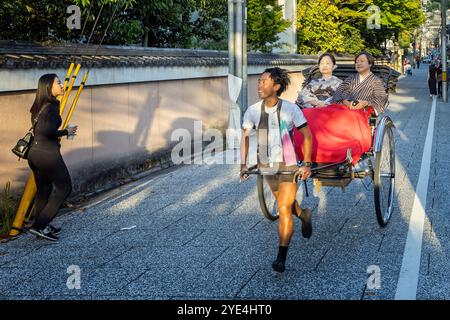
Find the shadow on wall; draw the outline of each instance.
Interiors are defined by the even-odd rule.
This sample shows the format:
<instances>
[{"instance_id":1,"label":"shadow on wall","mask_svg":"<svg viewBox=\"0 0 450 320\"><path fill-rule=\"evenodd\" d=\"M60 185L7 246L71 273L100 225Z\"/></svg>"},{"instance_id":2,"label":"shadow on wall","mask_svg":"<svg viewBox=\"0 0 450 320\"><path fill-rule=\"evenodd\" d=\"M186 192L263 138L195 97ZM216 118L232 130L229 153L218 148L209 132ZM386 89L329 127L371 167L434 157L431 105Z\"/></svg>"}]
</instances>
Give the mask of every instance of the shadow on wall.
<instances>
[{"instance_id":1,"label":"shadow on wall","mask_svg":"<svg viewBox=\"0 0 450 320\"><path fill-rule=\"evenodd\" d=\"M157 122L156 111L160 104L162 99L158 89L156 92L152 91L148 91L145 99L141 105L141 109L138 113L138 121L132 133L130 133L130 143L134 144L138 147L142 147L144 148L149 145L149 141L151 130L150 131L151 126L155 125L155 119ZM137 108L137 106L131 101L132 105L129 105L129 110L133 107Z\"/></svg>"},{"instance_id":2,"label":"shadow on wall","mask_svg":"<svg viewBox=\"0 0 450 320\"><path fill-rule=\"evenodd\" d=\"M69 168L71 173L74 190L73 196L82 193L88 193L97 191L112 184L121 183L132 175L153 167L163 162L156 160L164 155L160 151L150 152L143 146L133 145L128 144L128 148L121 151L116 149L119 143L123 146L123 142L131 140L129 132L115 131L101 131L96 134L98 145L93 148L83 148L72 151L66 154L67 158L89 159L90 160L81 161ZM133 150L132 157L129 150Z\"/></svg>"},{"instance_id":3,"label":"shadow on wall","mask_svg":"<svg viewBox=\"0 0 450 320\"><path fill-rule=\"evenodd\" d=\"M167 167L172 165L170 157L172 148L178 141L173 141L167 146L158 149L148 150L150 143L150 127L154 121L154 108L142 108L137 124L132 133L115 130L105 130L97 132L95 141L99 144L94 147L76 149L65 154L64 158L68 160L85 159L69 166L73 184L73 197L78 196L82 193L90 193L98 191L112 185L121 184L133 175L155 167ZM178 118L171 126L172 130L166 133L163 137L165 141L171 141L172 133L179 128L184 132L188 132L190 137L194 138L194 132L196 128L200 137L205 127L195 128L196 119L188 118ZM152 100L156 105L158 100Z\"/></svg>"},{"instance_id":4,"label":"shadow on wall","mask_svg":"<svg viewBox=\"0 0 450 320\"><path fill-rule=\"evenodd\" d=\"M187 118L179 118L172 125L173 130L166 132L164 139L171 142L168 149L169 155L174 151L174 156L181 158L189 156L193 157L198 152L204 153L206 148L209 147L213 148L217 145L219 146L213 150L216 152L222 151L226 144L225 139L225 128L207 128L202 122L197 119ZM196 155L195 163L204 158L198 158ZM187 160L189 164L194 163L194 159L191 159L191 161ZM214 134L214 137L209 136L208 134ZM215 140L221 138L220 142ZM216 136L220 134L220 137Z\"/></svg>"},{"instance_id":5,"label":"shadow on wall","mask_svg":"<svg viewBox=\"0 0 450 320\"><path fill-rule=\"evenodd\" d=\"M99 91L97 104L101 107L92 110L94 139L91 146L79 148L64 154L66 160L72 176L74 191L73 196L82 193L94 192L114 184L120 184L131 175L155 166L155 159L160 153L151 148L151 129L155 124L156 112L161 100L157 90L144 90L146 85L139 85L127 90L128 96L103 95ZM94 132L95 128L102 128L107 129ZM102 118L103 113L109 115L107 118ZM112 127L117 127L117 130L107 130ZM127 131L133 124L135 129ZM107 91L112 88L108 86Z\"/></svg>"},{"instance_id":6,"label":"shadow on wall","mask_svg":"<svg viewBox=\"0 0 450 320\"><path fill-rule=\"evenodd\" d=\"M178 118L170 125L171 129L164 135L152 126L158 126L156 113L162 98L156 90L147 90L145 94L141 94L143 88L137 88L135 93L121 100L116 100L113 95L99 95L101 110L86 104L77 107L80 113L75 113L73 121L80 120L80 134L83 134L83 122L88 130L103 127L107 129L112 126L122 127L126 130L102 130L94 133L94 138L87 132L86 136L77 136L72 144L74 148L70 149L66 143L66 137L62 141L62 151L64 159L70 171L73 183L73 196L86 192L90 193L114 182L120 182L132 175L157 166L167 166L170 161L170 145L161 145L161 141L169 141L173 131L177 129L185 129L193 135L195 119L187 118ZM31 172L25 160L16 179L20 181L26 181ZM127 123L134 123L134 129L129 131L125 128L130 127ZM17 197L20 198L22 191L22 187L16 190ZM76 148L78 138L80 142L81 148ZM103 118L102 114L109 115Z\"/></svg>"},{"instance_id":7,"label":"shadow on wall","mask_svg":"<svg viewBox=\"0 0 450 320\"><path fill-rule=\"evenodd\" d=\"M89 193L97 191L113 183L120 184L130 176L155 167L167 167L173 165L171 158L172 147L179 143L182 139L176 140L180 136L184 139L194 139L194 134L202 140L202 133L205 128L195 123L196 119L188 118L179 118L172 125L173 131L167 132L164 137L167 141L171 141L168 147L158 149L154 151L150 151L146 148L148 137L144 134L139 133L135 130L132 135L139 138L133 140L128 132L107 130L98 132L96 141L100 144L94 148L85 148L77 149L66 154L64 158L71 159L90 159L79 162L69 168L71 173L74 190L73 196L82 193ZM122 150L122 152L118 152L117 147L119 145L123 146L128 139L130 140L127 150ZM194 152L194 141L189 141L191 148L191 156ZM132 145L131 141L140 141L139 145ZM148 132L140 120L139 124ZM175 133L174 137L174 141L172 141L172 133ZM204 142L203 146L210 143Z\"/></svg>"}]
</instances>

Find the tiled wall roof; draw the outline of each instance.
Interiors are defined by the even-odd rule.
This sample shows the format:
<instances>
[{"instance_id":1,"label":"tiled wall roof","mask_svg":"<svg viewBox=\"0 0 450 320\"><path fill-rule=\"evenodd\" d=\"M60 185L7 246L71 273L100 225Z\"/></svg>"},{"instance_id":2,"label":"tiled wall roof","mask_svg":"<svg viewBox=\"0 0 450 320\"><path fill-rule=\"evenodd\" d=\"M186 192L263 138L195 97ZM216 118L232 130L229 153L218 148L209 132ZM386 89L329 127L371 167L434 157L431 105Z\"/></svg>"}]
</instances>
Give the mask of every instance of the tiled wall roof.
<instances>
[{"instance_id":1,"label":"tiled wall roof","mask_svg":"<svg viewBox=\"0 0 450 320\"><path fill-rule=\"evenodd\" d=\"M81 61L86 65L98 68L105 67L173 66L228 66L228 53L224 51L168 49L133 47L104 46L64 45L48 45L33 43L22 43L10 41L0 41L0 68L14 69L35 68L66 68L69 63ZM317 56L265 54L248 54L248 65L255 65L276 66L310 64L316 62ZM352 60L352 57L338 57L338 60Z\"/></svg>"}]
</instances>

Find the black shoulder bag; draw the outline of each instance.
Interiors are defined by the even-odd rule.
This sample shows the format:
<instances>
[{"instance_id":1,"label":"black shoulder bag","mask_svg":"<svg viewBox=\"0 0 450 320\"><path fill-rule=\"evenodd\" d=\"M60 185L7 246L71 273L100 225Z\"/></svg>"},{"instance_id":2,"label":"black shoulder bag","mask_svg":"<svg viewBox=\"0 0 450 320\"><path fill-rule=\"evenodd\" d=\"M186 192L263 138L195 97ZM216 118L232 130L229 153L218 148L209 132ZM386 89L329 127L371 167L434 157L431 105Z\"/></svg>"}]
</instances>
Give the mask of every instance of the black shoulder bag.
<instances>
[{"instance_id":1,"label":"black shoulder bag","mask_svg":"<svg viewBox=\"0 0 450 320\"><path fill-rule=\"evenodd\" d=\"M19 139L15 146L11 150L15 155L19 157L19 159L17 160L23 159L27 159L28 157L28 153L34 139L34 130L38 120L39 116L44 108L42 108L35 119L32 126L23 138Z\"/></svg>"}]
</instances>

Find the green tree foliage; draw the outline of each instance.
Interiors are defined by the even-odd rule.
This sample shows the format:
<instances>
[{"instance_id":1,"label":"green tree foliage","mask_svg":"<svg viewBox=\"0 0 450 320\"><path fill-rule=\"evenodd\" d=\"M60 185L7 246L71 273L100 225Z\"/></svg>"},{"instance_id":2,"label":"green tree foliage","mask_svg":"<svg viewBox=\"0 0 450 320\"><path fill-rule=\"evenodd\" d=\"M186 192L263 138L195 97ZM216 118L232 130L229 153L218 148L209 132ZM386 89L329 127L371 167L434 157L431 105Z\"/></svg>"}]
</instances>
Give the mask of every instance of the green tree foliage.
<instances>
[{"instance_id":1,"label":"green tree foliage","mask_svg":"<svg viewBox=\"0 0 450 320\"><path fill-rule=\"evenodd\" d=\"M66 27L66 8L74 2L70 0L63 0L58 3L53 1L14 0L16 1L0 1L0 39L8 39L23 40L40 41L53 40L57 41L63 38L68 39L75 37L75 33L70 30Z\"/></svg>"},{"instance_id":2,"label":"green tree foliage","mask_svg":"<svg viewBox=\"0 0 450 320\"><path fill-rule=\"evenodd\" d=\"M309 54L313 54L321 51L338 52L345 52L345 38L340 29L340 20L341 14L336 6L329 0L300 0L298 3L298 19L297 23L298 29L298 49L300 53Z\"/></svg>"},{"instance_id":3,"label":"green tree foliage","mask_svg":"<svg viewBox=\"0 0 450 320\"><path fill-rule=\"evenodd\" d=\"M143 42L144 46L165 47L193 48L212 49L227 49L227 0L156 0L150 2L146 0L138 0L132 11L134 15L144 22L146 33Z\"/></svg>"},{"instance_id":4,"label":"green tree foliage","mask_svg":"<svg viewBox=\"0 0 450 320\"><path fill-rule=\"evenodd\" d=\"M86 29L83 35L84 43L88 40L97 18L99 19L91 40L92 44L100 43L105 34L103 44L120 45L140 44L144 31L143 23L130 15L129 9L136 4L136 0L73 0L74 3L78 5L83 9L82 18L82 24L86 23ZM109 30L105 29L109 26ZM82 33L79 30L78 34Z\"/></svg>"},{"instance_id":5,"label":"green tree foliage","mask_svg":"<svg viewBox=\"0 0 450 320\"><path fill-rule=\"evenodd\" d=\"M104 44L128 45L133 44L156 47L194 48L227 50L228 9L226 0L33 0L10 0L0 2L0 39L8 39L34 41L75 42L80 41L81 30L69 30L65 24L69 15L66 10L69 5L76 4L82 8L82 25L87 21L87 26L82 41L86 42L95 20L100 15L99 21L90 43L99 43L117 4L118 9L113 22L105 37ZM425 21L420 0L298 0L298 49L300 53L312 54L324 51L353 54L363 49L379 54L386 39L393 39L400 47L407 47L411 41L411 33ZM247 0L248 12L248 46L251 51L271 52L273 48L281 46L279 34L291 24L282 18L282 9L276 0ZM368 30L365 22L371 13L367 10L371 4L380 7L381 21L381 29ZM435 0L429 8L436 5Z\"/></svg>"},{"instance_id":6,"label":"green tree foliage","mask_svg":"<svg viewBox=\"0 0 450 320\"><path fill-rule=\"evenodd\" d=\"M322 52L326 51L340 53L349 53L353 54L358 52L365 48L365 40L361 32L365 25L367 15L365 11L369 4L359 1L352 0L348 1L336 0L298 0L298 44L299 52L308 54Z\"/></svg>"},{"instance_id":7,"label":"green tree foliage","mask_svg":"<svg viewBox=\"0 0 450 320\"><path fill-rule=\"evenodd\" d=\"M440 10L440 6L441 0L429 0L426 5L425 8L427 12L432 12L436 10ZM450 9L450 3L448 0L447 3L447 9Z\"/></svg>"},{"instance_id":8,"label":"green tree foliage","mask_svg":"<svg viewBox=\"0 0 450 320\"><path fill-rule=\"evenodd\" d=\"M65 24L69 15L66 10L69 5L76 4L82 8L82 25L87 22L86 29L82 41L86 42L96 19L100 15L99 21L91 40L92 44L99 43L117 4L118 8L111 26L107 33L103 43L123 45L135 44L156 47L195 48L226 50L228 41L228 0L62 0L58 1L50 0L13 0L0 2L0 20L2 27L0 31L0 39L28 40L27 41L79 42L81 37L81 30L69 30ZM248 0L248 15L249 49L270 52L279 39L278 34L289 26L289 22L282 19L282 10L275 0Z\"/></svg>"},{"instance_id":9,"label":"green tree foliage","mask_svg":"<svg viewBox=\"0 0 450 320\"><path fill-rule=\"evenodd\" d=\"M185 47L189 45L189 36L192 31L192 27L189 22L190 18L192 0L154 0L150 1L146 0L136 0L136 2L130 10L130 16L137 20L142 22L144 27L145 32L143 41L144 46L165 47Z\"/></svg>"},{"instance_id":10,"label":"green tree foliage","mask_svg":"<svg viewBox=\"0 0 450 320\"><path fill-rule=\"evenodd\" d=\"M194 48L226 50L228 43L228 0L135 0L135 4L129 11L131 16L135 19L143 22L145 33L143 40L144 46ZM280 44L275 43L279 40L278 33L283 31L291 24L282 18L282 8L276 4L277 0L248 0L248 38L249 48L256 51L269 52Z\"/></svg>"},{"instance_id":11,"label":"green tree foliage","mask_svg":"<svg viewBox=\"0 0 450 320\"><path fill-rule=\"evenodd\" d=\"M283 19L282 15L283 15L281 6L277 5L277 1L271 0L247 0L248 10L248 19L247 23L248 27L248 39L249 49L255 51L260 51L266 53L271 52L273 48L282 46L282 44L278 43L279 39L279 33L287 29L292 24L288 21Z\"/></svg>"},{"instance_id":12,"label":"green tree foliage","mask_svg":"<svg viewBox=\"0 0 450 320\"><path fill-rule=\"evenodd\" d=\"M377 34L377 38L383 37L388 38L392 38L401 43L403 48L410 45L411 41L411 35L415 29L425 22L425 17L421 7L421 0L396 0L386 1L378 0L374 3L379 6L381 10L381 17L382 33Z\"/></svg>"},{"instance_id":13,"label":"green tree foliage","mask_svg":"<svg viewBox=\"0 0 450 320\"><path fill-rule=\"evenodd\" d=\"M424 15L421 8L420 0L329 0L298 0L298 47L300 53L317 53L321 51L344 52L353 54L365 49L376 55L382 54L380 49L387 39L393 39L402 46L408 46L411 42L411 33L424 22ZM380 7L381 29L368 29L366 21L373 12L367 10L372 5Z\"/></svg>"},{"instance_id":14,"label":"green tree foliage","mask_svg":"<svg viewBox=\"0 0 450 320\"><path fill-rule=\"evenodd\" d=\"M67 19L69 16L66 9L71 5L75 4L80 6L82 10L82 26L87 19L86 30L84 34L84 38L88 37L103 4L103 7L97 27L95 30L91 43L98 43L102 37L114 10L117 5L116 15L110 30L114 32L108 32L106 36L105 43L115 44L116 43L126 44L139 39L143 33L143 27L140 26L139 22L132 19L127 15L126 9L136 1L132 0L95 0L90 11L89 8L91 4L89 0L62 0L58 1L48 0L14 0L0 2L0 23L2 27L0 30L0 39L7 39L44 42L48 41L55 42L70 42L80 41L81 34L81 30L74 29L72 30L67 27Z\"/></svg>"},{"instance_id":15,"label":"green tree foliage","mask_svg":"<svg viewBox=\"0 0 450 320\"><path fill-rule=\"evenodd\" d=\"M190 46L188 47L195 48L221 50L227 50L228 46L228 13L227 0L203 0L197 2L194 7L191 17L191 24L192 22L194 32L192 33Z\"/></svg>"}]
</instances>

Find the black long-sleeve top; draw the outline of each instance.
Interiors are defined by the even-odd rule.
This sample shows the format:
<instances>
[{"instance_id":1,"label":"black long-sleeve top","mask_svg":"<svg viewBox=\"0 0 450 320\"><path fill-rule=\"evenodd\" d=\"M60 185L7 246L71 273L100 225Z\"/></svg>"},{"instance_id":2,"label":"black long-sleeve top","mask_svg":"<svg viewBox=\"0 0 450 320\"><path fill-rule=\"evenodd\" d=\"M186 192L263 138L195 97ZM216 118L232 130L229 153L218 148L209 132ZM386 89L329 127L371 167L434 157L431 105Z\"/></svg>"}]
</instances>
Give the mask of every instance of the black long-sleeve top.
<instances>
[{"instance_id":1,"label":"black long-sleeve top","mask_svg":"<svg viewBox=\"0 0 450 320\"><path fill-rule=\"evenodd\" d=\"M55 143L59 144L58 138L65 135L68 135L68 131L66 129L62 130L58 130L62 123L61 117L59 113L59 108L58 104L54 103L49 103L45 105L44 104L43 109L38 118L34 131L34 141L42 143ZM38 115L32 115L32 123L34 123L34 118Z\"/></svg>"}]
</instances>

